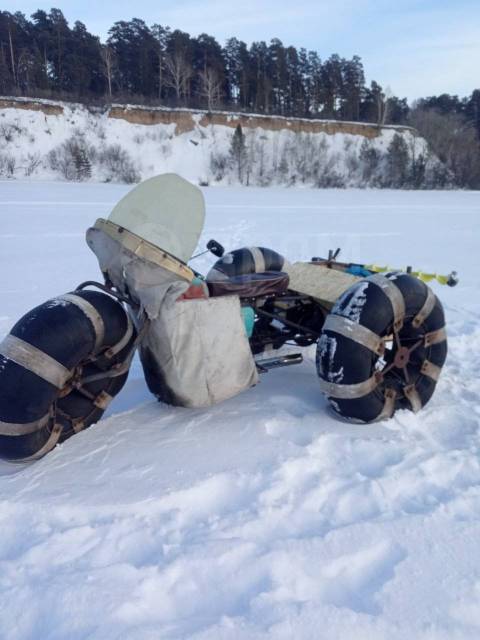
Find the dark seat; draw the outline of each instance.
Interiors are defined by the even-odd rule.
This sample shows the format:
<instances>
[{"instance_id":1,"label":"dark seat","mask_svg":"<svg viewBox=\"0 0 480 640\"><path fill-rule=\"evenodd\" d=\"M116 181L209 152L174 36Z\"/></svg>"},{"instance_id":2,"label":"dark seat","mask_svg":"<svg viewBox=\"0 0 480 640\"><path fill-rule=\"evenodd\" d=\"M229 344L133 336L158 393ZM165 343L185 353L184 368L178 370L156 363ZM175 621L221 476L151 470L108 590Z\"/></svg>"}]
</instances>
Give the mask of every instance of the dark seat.
<instances>
[{"instance_id":1,"label":"dark seat","mask_svg":"<svg viewBox=\"0 0 480 640\"><path fill-rule=\"evenodd\" d=\"M236 295L243 298L253 298L284 293L288 289L289 283L289 277L287 273L279 271L267 271L260 273L256 273L234 276L220 280L207 282L210 296Z\"/></svg>"}]
</instances>

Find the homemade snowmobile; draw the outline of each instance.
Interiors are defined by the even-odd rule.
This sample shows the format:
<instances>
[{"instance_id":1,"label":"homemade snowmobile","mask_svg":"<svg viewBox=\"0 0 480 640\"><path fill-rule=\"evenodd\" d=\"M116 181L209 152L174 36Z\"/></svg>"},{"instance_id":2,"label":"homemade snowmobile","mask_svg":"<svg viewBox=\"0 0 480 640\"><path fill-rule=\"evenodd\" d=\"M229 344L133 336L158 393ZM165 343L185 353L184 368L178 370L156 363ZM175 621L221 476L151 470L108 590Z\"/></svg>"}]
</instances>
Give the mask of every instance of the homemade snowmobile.
<instances>
[{"instance_id":1,"label":"homemade snowmobile","mask_svg":"<svg viewBox=\"0 0 480 640\"><path fill-rule=\"evenodd\" d=\"M233 396L256 384L262 372L303 362L301 353L277 352L284 344L301 348L316 344L316 365L321 388L338 416L356 422L370 422L390 418L397 409L420 410L432 396L447 354L443 306L419 274L400 272L377 273L375 267L337 262L338 251L325 258L291 264L275 251L261 247L242 248L228 253L213 239L206 246L218 259L205 278L189 266L203 228L205 212L202 191L176 175L167 173L139 184L116 205L108 219L99 219L87 232L87 242L99 261L105 283L84 282L72 292L47 301L21 318L0 345L0 457L16 462L41 458L58 443L99 420L111 400L123 388L134 353L138 349L149 389L162 402L187 407L205 407ZM455 273L443 281L456 284Z\"/></svg>"}]
</instances>

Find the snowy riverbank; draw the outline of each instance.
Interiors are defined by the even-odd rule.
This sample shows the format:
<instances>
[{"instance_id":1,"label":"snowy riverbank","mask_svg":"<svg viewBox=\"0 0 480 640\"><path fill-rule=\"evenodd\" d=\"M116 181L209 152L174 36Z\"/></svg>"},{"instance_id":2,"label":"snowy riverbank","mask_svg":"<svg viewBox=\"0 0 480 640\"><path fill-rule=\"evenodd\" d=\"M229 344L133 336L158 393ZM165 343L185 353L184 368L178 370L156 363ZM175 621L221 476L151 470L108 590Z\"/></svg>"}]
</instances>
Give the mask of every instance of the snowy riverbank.
<instances>
[{"instance_id":1,"label":"snowy riverbank","mask_svg":"<svg viewBox=\"0 0 480 640\"><path fill-rule=\"evenodd\" d=\"M406 188L440 188L449 182L448 172L430 152L425 141L412 128L332 121L308 120L239 114L196 112L183 109L173 110L113 106L102 108L57 102L0 98L0 178L63 179L72 181L133 183L160 173L175 172L197 184L208 185L244 184L262 186L359 187L372 186L377 187L400 186ZM234 152L231 147L236 126L241 123L243 128Z\"/></svg>"}]
</instances>

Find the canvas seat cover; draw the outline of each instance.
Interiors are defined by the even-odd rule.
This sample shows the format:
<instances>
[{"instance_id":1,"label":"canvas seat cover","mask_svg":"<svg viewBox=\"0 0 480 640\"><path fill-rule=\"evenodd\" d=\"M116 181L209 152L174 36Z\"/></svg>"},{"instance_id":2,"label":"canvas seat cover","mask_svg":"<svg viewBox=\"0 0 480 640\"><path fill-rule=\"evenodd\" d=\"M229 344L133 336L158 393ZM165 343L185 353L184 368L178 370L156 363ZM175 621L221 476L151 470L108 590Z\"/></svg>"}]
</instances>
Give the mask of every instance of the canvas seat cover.
<instances>
[{"instance_id":1,"label":"canvas seat cover","mask_svg":"<svg viewBox=\"0 0 480 640\"><path fill-rule=\"evenodd\" d=\"M288 274L280 271L272 271L268 272L232 276L223 280L206 282L211 296L215 296L236 295L243 298L253 298L271 295L278 295L286 292L289 284L289 278Z\"/></svg>"}]
</instances>

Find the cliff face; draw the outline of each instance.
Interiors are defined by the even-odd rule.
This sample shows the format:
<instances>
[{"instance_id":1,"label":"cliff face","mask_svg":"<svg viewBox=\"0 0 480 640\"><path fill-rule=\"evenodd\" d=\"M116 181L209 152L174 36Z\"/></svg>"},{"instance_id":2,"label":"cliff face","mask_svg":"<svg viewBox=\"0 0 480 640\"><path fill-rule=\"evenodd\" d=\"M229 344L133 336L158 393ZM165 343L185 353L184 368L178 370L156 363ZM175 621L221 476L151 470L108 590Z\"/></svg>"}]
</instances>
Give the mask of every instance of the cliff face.
<instances>
[{"instance_id":1,"label":"cliff face","mask_svg":"<svg viewBox=\"0 0 480 640\"><path fill-rule=\"evenodd\" d=\"M425 142L410 128L357 123L255 115L118 105L101 108L36 99L2 97L0 101L0 176L77 180L116 181L136 181L162 172L173 171L193 181L208 184L244 183L265 186L272 184L302 184L320 187L365 186L393 186L385 182L385 173L388 169L387 153L393 139L400 140L409 162L420 157L427 168L437 161L429 158ZM242 126L243 140L236 154L232 149L232 139L238 123Z\"/></svg>"},{"instance_id":2,"label":"cliff face","mask_svg":"<svg viewBox=\"0 0 480 640\"><path fill-rule=\"evenodd\" d=\"M61 115L63 112L63 107L61 104L57 104L50 101L40 101L32 99L6 98L0 98L0 109L21 109L33 111L38 111L43 113L46 115Z\"/></svg>"},{"instance_id":3,"label":"cliff face","mask_svg":"<svg viewBox=\"0 0 480 640\"><path fill-rule=\"evenodd\" d=\"M398 132L414 131L410 127L392 126L386 125L382 127L373 124L365 123L322 120L316 120L254 114L235 114L220 111L214 112L135 106L114 104L106 109L107 117L126 121L132 124L141 125L166 125L175 124L175 135L195 130L195 126L207 127L213 125L235 128L239 124L245 129L263 129L267 131L278 131L285 130L297 133L324 133L329 135L340 134L358 135L370 139L380 136L384 130L394 130ZM64 113L64 105L53 101L24 98L0 98L0 109L22 109L41 112L47 115L60 115ZM195 116L199 116L197 124Z\"/></svg>"},{"instance_id":4,"label":"cliff face","mask_svg":"<svg viewBox=\"0 0 480 640\"><path fill-rule=\"evenodd\" d=\"M324 133L328 135L341 134L357 135L370 139L380 136L383 130L412 131L409 127L394 127L388 126L380 127L376 125L364 123L293 118L277 116L267 116L255 114L234 114L226 112L211 112L183 110L172 110L116 105L112 105L108 112L109 117L122 119L133 124L151 125L176 123L176 133L182 133L194 130L197 124L194 116L200 116L198 120L198 126L205 127L214 125L219 126L226 126L234 129L239 124L245 129L262 129L266 131L279 131L284 130L296 133Z\"/></svg>"}]
</instances>

